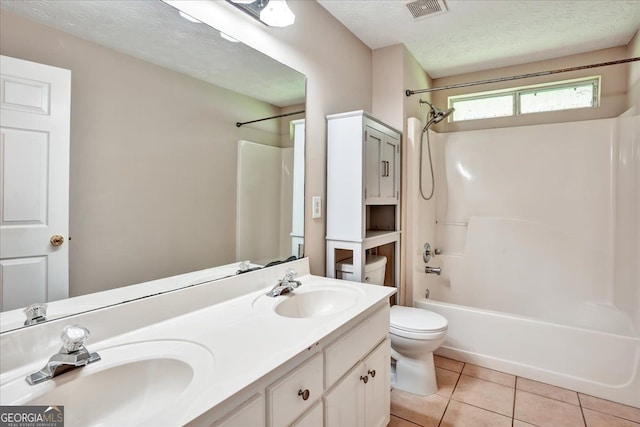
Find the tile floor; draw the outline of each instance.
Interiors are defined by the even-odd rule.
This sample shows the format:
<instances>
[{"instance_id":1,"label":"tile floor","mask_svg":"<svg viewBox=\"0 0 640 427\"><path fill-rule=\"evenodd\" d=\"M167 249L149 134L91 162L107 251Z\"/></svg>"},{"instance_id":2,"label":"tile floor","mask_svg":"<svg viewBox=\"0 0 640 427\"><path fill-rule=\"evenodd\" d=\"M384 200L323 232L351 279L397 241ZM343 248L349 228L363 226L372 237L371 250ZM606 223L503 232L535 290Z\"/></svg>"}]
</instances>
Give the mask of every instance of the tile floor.
<instances>
[{"instance_id":1,"label":"tile floor","mask_svg":"<svg viewBox=\"0 0 640 427\"><path fill-rule=\"evenodd\" d=\"M532 427L640 427L640 409L616 403L520 377L441 357L435 355L436 374L439 387L437 394L425 397L413 395L396 389L391 391L391 420L388 427L463 427Z\"/></svg>"}]
</instances>

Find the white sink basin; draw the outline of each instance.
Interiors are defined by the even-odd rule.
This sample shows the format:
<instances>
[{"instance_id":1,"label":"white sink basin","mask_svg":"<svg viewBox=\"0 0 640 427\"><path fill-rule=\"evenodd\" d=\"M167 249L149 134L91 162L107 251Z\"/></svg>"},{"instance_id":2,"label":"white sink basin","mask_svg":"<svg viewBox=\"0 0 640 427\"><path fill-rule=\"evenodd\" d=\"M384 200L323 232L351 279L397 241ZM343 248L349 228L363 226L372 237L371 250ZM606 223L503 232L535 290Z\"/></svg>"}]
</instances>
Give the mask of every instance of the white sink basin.
<instances>
[{"instance_id":1,"label":"white sink basin","mask_svg":"<svg viewBox=\"0 0 640 427\"><path fill-rule=\"evenodd\" d=\"M278 315L290 318L315 318L337 314L346 310L354 306L365 293L360 289L351 286L346 284L344 286L317 284L307 286L303 283L301 287L297 288L294 292L274 298L265 295L261 296L254 302L254 306L259 307L269 307Z\"/></svg>"},{"instance_id":2,"label":"white sink basin","mask_svg":"<svg viewBox=\"0 0 640 427\"><path fill-rule=\"evenodd\" d=\"M5 405L64 405L65 426L182 425L181 419L184 409L211 379L214 366L214 356L202 346L186 341L167 340L132 343L103 349L88 348L99 353L101 360L33 386L28 385L23 377L32 371L22 373L0 387L0 404Z\"/></svg>"}]
</instances>

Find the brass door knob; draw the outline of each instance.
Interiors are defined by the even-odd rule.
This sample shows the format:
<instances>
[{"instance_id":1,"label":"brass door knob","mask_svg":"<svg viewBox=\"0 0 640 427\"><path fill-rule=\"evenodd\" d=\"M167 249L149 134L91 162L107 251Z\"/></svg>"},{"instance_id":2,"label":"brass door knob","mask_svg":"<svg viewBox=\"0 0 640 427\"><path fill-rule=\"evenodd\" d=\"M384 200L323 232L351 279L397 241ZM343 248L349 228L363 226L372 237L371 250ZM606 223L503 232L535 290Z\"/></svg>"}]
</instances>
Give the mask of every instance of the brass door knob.
<instances>
[{"instance_id":1,"label":"brass door knob","mask_svg":"<svg viewBox=\"0 0 640 427\"><path fill-rule=\"evenodd\" d=\"M64 237L61 235L54 235L50 237L50 242L52 246L61 246L64 242Z\"/></svg>"}]
</instances>

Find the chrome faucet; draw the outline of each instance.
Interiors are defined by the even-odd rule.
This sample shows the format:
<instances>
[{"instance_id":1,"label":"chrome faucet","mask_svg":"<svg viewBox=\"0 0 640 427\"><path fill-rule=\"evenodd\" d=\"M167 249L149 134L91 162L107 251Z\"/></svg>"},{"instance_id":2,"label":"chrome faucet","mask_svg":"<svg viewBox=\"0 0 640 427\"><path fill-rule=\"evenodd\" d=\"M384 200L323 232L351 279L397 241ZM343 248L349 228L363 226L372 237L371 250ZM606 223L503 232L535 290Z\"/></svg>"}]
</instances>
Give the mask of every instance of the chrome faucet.
<instances>
[{"instance_id":1,"label":"chrome faucet","mask_svg":"<svg viewBox=\"0 0 640 427\"><path fill-rule=\"evenodd\" d=\"M45 367L38 371L26 376L26 380L31 386L53 378L67 371L92 363L102 358L96 353L91 353L85 348L84 344L90 333L86 328L78 325L68 325L63 330L61 334L61 338L63 345L59 351L50 358Z\"/></svg>"},{"instance_id":2,"label":"chrome faucet","mask_svg":"<svg viewBox=\"0 0 640 427\"><path fill-rule=\"evenodd\" d=\"M295 270L288 268L283 279L278 282L266 295L271 297L275 297L293 292L297 288L303 284L299 281L293 280L297 274Z\"/></svg>"},{"instance_id":3,"label":"chrome faucet","mask_svg":"<svg viewBox=\"0 0 640 427\"><path fill-rule=\"evenodd\" d=\"M441 268L439 267L435 267L425 266L425 273L429 274L433 274L440 275L441 273Z\"/></svg>"}]
</instances>

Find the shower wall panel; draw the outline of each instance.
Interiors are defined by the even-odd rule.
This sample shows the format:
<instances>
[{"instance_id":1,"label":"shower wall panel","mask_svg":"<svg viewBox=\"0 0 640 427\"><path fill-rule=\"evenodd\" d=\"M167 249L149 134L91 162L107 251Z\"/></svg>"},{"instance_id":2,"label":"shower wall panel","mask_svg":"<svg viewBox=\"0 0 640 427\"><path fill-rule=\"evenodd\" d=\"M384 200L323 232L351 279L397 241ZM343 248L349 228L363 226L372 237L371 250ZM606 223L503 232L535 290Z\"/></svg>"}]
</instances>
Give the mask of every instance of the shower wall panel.
<instances>
[{"instance_id":1,"label":"shower wall panel","mask_svg":"<svg viewBox=\"0 0 640 427\"><path fill-rule=\"evenodd\" d=\"M436 245L443 253L429 264L442 266L442 277L432 277L416 274L414 297L422 296L424 287L430 288L432 298L463 305L533 317L548 321L627 335L637 335L634 314L640 304L638 300L638 166L620 168L618 154L637 159L637 144L631 135L638 130L621 128L621 118L439 134L430 142L440 145L436 150ZM424 185L430 185L427 162L423 175Z\"/></svg>"}]
</instances>

